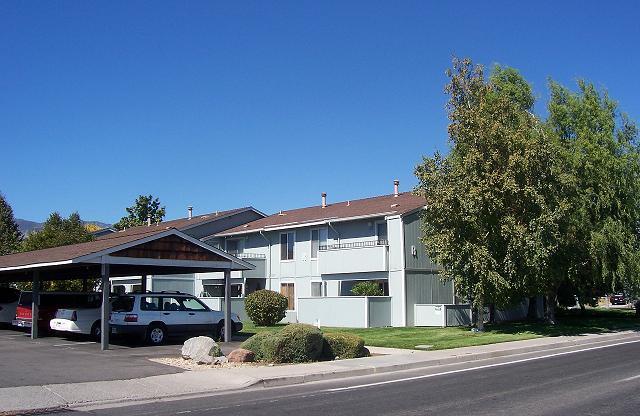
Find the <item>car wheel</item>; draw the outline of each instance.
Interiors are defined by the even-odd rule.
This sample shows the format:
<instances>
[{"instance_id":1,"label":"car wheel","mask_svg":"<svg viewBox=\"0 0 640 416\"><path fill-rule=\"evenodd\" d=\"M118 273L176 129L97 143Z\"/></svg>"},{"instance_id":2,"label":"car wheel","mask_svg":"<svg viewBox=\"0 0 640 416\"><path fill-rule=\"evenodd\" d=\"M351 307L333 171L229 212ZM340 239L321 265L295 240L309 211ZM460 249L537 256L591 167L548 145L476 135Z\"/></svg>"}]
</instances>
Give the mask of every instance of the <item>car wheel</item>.
<instances>
[{"instance_id":1,"label":"car wheel","mask_svg":"<svg viewBox=\"0 0 640 416\"><path fill-rule=\"evenodd\" d=\"M101 323L99 320L92 325L91 332L91 334L90 334L93 339L100 340L101 338Z\"/></svg>"},{"instance_id":2,"label":"car wheel","mask_svg":"<svg viewBox=\"0 0 640 416\"><path fill-rule=\"evenodd\" d=\"M150 325L147 331L147 342L152 345L159 345L163 344L166 338L167 334L166 328L162 325L158 324Z\"/></svg>"}]
</instances>

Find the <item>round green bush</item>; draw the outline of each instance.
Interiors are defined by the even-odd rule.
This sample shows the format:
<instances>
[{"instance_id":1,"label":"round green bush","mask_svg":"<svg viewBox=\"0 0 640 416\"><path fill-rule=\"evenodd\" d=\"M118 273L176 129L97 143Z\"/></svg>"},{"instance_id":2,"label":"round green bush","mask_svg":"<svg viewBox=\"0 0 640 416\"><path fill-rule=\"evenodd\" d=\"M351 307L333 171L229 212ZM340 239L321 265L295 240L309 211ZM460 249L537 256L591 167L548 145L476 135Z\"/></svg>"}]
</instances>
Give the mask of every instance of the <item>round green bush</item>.
<instances>
[{"instance_id":1,"label":"round green bush","mask_svg":"<svg viewBox=\"0 0 640 416\"><path fill-rule=\"evenodd\" d=\"M358 296L383 296L383 291L380 287L378 283L371 281L364 281L354 284L351 290L352 294Z\"/></svg>"},{"instance_id":2,"label":"round green bush","mask_svg":"<svg viewBox=\"0 0 640 416\"><path fill-rule=\"evenodd\" d=\"M342 359L359 358L369 356L368 350L364 346L364 340L359 336L347 333L341 333L337 332L324 334L323 358L332 360L337 358Z\"/></svg>"},{"instance_id":3,"label":"round green bush","mask_svg":"<svg viewBox=\"0 0 640 416\"><path fill-rule=\"evenodd\" d=\"M245 300L245 309L249 318L255 325L262 326L272 326L284 319L286 311L288 305L287 298L279 293L269 290L259 290L248 295Z\"/></svg>"},{"instance_id":4,"label":"round green bush","mask_svg":"<svg viewBox=\"0 0 640 416\"><path fill-rule=\"evenodd\" d=\"M278 333L265 332L263 333L259 333L252 336L241 344L241 348L243 348L254 352L256 361L273 362L273 353L275 349L275 344L277 340Z\"/></svg>"},{"instance_id":5,"label":"round green bush","mask_svg":"<svg viewBox=\"0 0 640 416\"><path fill-rule=\"evenodd\" d=\"M273 361L277 363L298 363L316 361L322 357L324 339L321 331L317 328L311 325L303 324L290 324L280 331L274 341Z\"/></svg>"}]
</instances>

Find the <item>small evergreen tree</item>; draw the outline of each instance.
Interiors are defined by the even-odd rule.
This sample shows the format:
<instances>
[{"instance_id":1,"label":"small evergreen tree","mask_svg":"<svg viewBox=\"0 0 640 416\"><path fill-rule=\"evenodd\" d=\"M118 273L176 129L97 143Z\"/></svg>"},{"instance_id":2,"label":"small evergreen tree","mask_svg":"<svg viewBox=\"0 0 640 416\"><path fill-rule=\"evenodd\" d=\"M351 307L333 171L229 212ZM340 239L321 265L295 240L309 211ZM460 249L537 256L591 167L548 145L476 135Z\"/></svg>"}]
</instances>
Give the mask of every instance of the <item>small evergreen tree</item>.
<instances>
[{"instance_id":1,"label":"small evergreen tree","mask_svg":"<svg viewBox=\"0 0 640 416\"><path fill-rule=\"evenodd\" d=\"M21 234L14 217L12 208L5 199L4 197L0 192L0 255L4 255L13 253L19 250L21 239Z\"/></svg>"}]
</instances>

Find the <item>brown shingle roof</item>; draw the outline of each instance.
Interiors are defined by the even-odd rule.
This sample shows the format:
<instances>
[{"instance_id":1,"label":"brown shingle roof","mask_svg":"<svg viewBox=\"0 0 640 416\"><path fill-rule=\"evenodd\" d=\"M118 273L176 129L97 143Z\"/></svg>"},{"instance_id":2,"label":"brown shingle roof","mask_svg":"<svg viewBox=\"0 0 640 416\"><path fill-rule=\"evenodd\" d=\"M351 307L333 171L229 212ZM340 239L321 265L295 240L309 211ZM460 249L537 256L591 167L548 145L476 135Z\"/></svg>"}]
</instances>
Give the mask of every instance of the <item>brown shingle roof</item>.
<instances>
[{"instance_id":1,"label":"brown shingle roof","mask_svg":"<svg viewBox=\"0 0 640 416\"><path fill-rule=\"evenodd\" d=\"M425 206L425 199L408 192L400 193L396 198L393 194L356 200L340 202L328 205L324 208L316 206L285 211L221 232L217 236L225 236L258 231L265 229L299 225L302 226L308 223L326 220L337 220L356 217L383 215L402 215Z\"/></svg>"},{"instance_id":2,"label":"brown shingle roof","mask_svg":"<svg viewBox=\"0 0 640 416\"><path fill-rule=\"evenodd\" d=\"M194 216L190 220L188 217L165 221L150 226L144 225L131 228L113 233L103 235L97 238L99 240L115 238L124 235L135 235L147 233L150 229L165 230L169 228L175 228L182 231L194 227L194 226L217 220L231 215L252 209L251 207L244 207L235 209Z\"/></svg>"},{"instance_id":3,"label":"brown shingle roof","mask_svg":"<svg viewBox=\"0 0 640 416\"><path fill-rule=\"evenodd\" d=\"M89 242L63 246L8 255L0 256L0 268L22 266L39 263L53 263L66 261L86 255L99 252L114 247L160 233L167 230L166 228L147 227L146 233L139 229L137 233L114 233L108 236L111 238L103 238Z\"/></svg>"}]
</instances>

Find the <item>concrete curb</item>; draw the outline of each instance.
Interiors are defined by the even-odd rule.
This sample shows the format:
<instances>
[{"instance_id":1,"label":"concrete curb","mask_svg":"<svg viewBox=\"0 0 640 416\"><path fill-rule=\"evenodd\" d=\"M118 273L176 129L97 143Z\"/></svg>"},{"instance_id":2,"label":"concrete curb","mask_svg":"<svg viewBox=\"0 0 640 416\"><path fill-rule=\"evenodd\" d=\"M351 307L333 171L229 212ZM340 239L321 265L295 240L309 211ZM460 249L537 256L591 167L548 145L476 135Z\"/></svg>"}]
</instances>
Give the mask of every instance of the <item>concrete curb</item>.
<instances>
[{"instance_id":1,"label":"concrete curb","mask_svg":"<svg viewBox=\"0 0 640 416\"><path fill-rule=\"evenodd\" d=\"M409 361L398 363L375 363L369 358L364 358L324 363L313 373L313 367L305 367L311 372L296 374L261 377L246 376L246 382L214 389L208 388L197 390L181 392L174 394L156 391L136 397L123 397L110 399L78 401L67 400L59 394L55 404L51 402L45 406L18 409L7 411L0 410L0 416L11 415L18 413L29 414L41 412L45 410L49 412L65 409L74 409L107 406L111 405L118 406L141 404L149 401L186 399L192 397L201 397L216 392L235 391L254 386L266 388L362 376L433 367L443 365L477 361L487 359L521 355L526 353L560 350L576 346L593 346L616 340L640 339L640 332L623 332L585 338L575 337L542 345L526 345L519 347L509 348L509 343L490 344L476 347L468 347L456 350L459 354L455 356L455 350L439 350L441 352L451 351L453 355L442 358L428 358L424 356L437 351L409 353L405 355ZM139 382L146 385L159 384L156 380L144 379L121 380L125 382ZM465 349L471 350L475 348L499 348L498 350L478 352L464 352ZM49 386L30 386L23 389L32 389L36 388L56 394ZM355 363L362 363L361 368L350 366ZM550 338L539 338L528 341L546 340ZM53 387L66 385L49 385ZM314 364L304 364L310 366Z\"/></svg>"},{"instance_id":2,"label":"concrete curb","mask_svg":"<svg viewBox=\"0 0 640 416\"><path fill-rule=\"evenodd\" d=\"M391 372L427 368L436 366L468 362L525 354L533 352L541 352L562 349L580 345L585 346L591 346L618 339L623 340L630 338L640 338L640 334L634 333L624 333L626 334L604 335L600 338L591 340L572 339L542 346L529 346L507 350L461 355L448 358L418 361L407 363L382 366L374 366L358 369L347 369L340 371L303 375L271 377L260 380L254 384L260 384L264 387L275 387L319 381L387 373Z\"/></svg>"}]
</instances>

